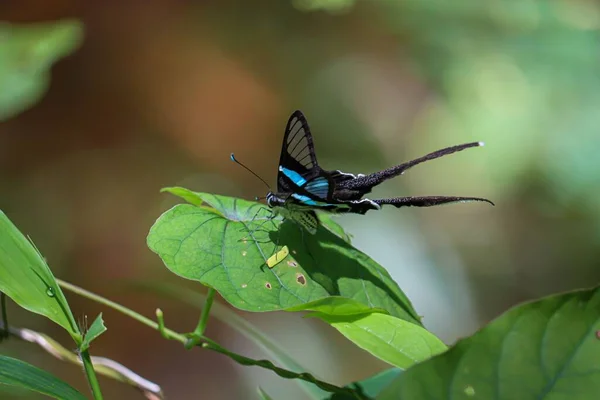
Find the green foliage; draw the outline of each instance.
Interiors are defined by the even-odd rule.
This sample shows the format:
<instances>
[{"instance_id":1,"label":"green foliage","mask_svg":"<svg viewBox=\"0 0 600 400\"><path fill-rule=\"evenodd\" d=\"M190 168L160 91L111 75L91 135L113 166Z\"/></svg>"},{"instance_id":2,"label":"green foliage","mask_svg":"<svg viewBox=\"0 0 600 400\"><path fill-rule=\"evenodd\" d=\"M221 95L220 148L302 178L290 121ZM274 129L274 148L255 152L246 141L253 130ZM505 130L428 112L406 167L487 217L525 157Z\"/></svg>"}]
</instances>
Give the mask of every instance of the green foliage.
<instances>
[{"instance_id":1,"label":"green foliage","mask_svg":"<svg viewBox=\"0 0 600 400\"><path fill-rule=\"evenodd\" d=\"M76 341L80 340L81 334L64 295L44 259L32 244L12 223L4 213L0 211L0 290L22 307L28 310L45 316L66 329Z\"/></svg>"},{"instance_id":2,"label":"green foliage","mask_svg":"<svg viewBox=\"0 0 600 400\"><path fill-rule=\"evenodd\" d=\"M310 235L291 222L272 219L268 208L258 203L216 195L192 192L180 187L168 190L195 205L178 205L164 213L152 227L148 236L148 246L161 257L166 266L176 274L214 288L233 306L248 311L270 311L286 309L330 296L338 296L350 298L370 308L381 308L391 315L419 325L420 320L409 301L384 268L332 232L321 225L316 235ZM287 246L291 253L273 268L268 268L265 261L282 246ZM210 206L198 206L203 203Z\"/></svg>"},{"instance_id":3,"label":"green foliage","mask_svg":"<svg viewBox=\"0 0 600 400\"><path fill-rule=\"evenodd\" d=\"M65 382L50 374L32 365L16 359L0 355L0 385L4 385L17 387L40 393L61 400L84 400L87 398Z\"/></svg>"},{"instance_id":4,"label":"green foliage","mask_svg":"<svg viewBox=\"0 0 600 400\"><path fill-rule=\"evenodd\" d=\"M395 399L468 398L520 400L548 398L577 400L595 398L600 391L600 370L597 363L600 358L600 288L549 297L516 307L494 321L471 337L460 341L447 352L418 365L404 372L376 399L382 400Z\"/></svg>"},{"instance_id":5,"label":"green foliage","mask_svg":"<svg viewBox=\"0 0 600 400\"><path fill-rule=\"evenodd\" d=\"M375 356L393 365L404 369L429 358L446 350L446 346L434 335L422 327L389 315L382 309L370 308L363 304L347 298L333 296L288 309L286 311L313 311L309 315L320 319L329 324L358 346Z\"/></svg>"},{"instance_id":6,"label":"green foliage","mask_svg":"<svg viewBox=\"0 0 600 400\"><path fill-rule=\"evenodd\" d=\"M422 327L389 315L378 313L374 313L350 316L338 316L321 313L316 313L315 315L335 328L346 337L364 350L394 366L404 369L445 351L447 347L437 337Z\"/></svg>"},{"instance_id":7,"label":"green foliage","mask_svg":"<svg viewBox=\"0 0 600 400\"><path fill-rule=\"evenodd\" d=\"M82 41L83 27L78 21L67 20L58 22L21 25L0 22L0 88L0 121L8 119L32 106L41 98L48 88L50 77L49 70L53 63L74 51Z\"/></svg>"},{"instance_id":8,"label":"green foliage","mask_svg":"<svg viewBox=\"0 0 600 400\"><path fill-rule=\"evenodd\" d=\"M313 313L308 316L313 316L317 314L324 314L334 316L349 316L362 315L372 313L388 313L383 309L370 307L364 304L349 298L335 296L331 296L296 306L287 308L286 311L312 311Z\"/></svg>"},{"instance_id":9,"label":"green foliage","mask_svg":"<svg viewBox=\"0 0 600 400\"><path fill-rule=\"evenodd\" d=\"M80 347L80 351L84 351L89 349L91 342L104 333L107 329L102 318L102 314L101 312L84 335L83 341Z\"/></svg>"}]
</instances>

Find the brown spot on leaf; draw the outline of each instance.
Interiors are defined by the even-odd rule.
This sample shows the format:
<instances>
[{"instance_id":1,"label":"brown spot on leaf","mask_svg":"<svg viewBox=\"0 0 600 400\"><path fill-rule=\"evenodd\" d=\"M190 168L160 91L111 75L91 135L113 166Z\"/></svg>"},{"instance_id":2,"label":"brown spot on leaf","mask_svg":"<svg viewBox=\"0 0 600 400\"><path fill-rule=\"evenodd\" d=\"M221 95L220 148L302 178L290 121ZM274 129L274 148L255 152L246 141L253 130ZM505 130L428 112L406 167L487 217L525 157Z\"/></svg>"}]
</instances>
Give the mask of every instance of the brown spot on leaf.
<instances>
[{"instance_id":1,"label":"brown spot on leaf","mask_svg":"<svg viewBox=\"0 0 600 400\"><path fill-rule=\"evenodd\" d=\"M306 279L304 275L300 273L296 274L296 281L301 285L306 285Z\"/></svg>"},{"instance_id":2,"label":"brown spot on leaf","mask_svg":"<svg viewBox=\"0 0 600 400\"><path fill-rule=\"evenodd\" d=\"M266 282L265 285L266 288L270 290L271 288L272 290L272 284L271 286L270 282Z\"/></svg>"},{"instance_id":3,"label":"brown spot on leaf","mask_svg":"<svg viewBox=\"0 0 600 400\"><path fill-rule=\"evenodd\" d=\"M291 267L297 267L298 264L296 262L292 261L287 261L287 264Z\"/></svg>"}]
</instances>

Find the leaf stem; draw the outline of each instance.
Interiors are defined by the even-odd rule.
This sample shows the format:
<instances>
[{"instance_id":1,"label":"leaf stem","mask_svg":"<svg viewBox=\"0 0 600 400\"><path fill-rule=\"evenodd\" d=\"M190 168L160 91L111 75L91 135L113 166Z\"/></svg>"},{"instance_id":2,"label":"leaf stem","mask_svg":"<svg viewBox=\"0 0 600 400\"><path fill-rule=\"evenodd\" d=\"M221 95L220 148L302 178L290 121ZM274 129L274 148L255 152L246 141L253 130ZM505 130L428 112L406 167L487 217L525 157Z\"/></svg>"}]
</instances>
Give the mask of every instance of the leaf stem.
<instances>
[{"instance_id":1,"label":"leaf stem","mask_svg":"<svg viewBox=\"0 0 600 400\"><path fill-rule=\"evenodd\" d=\"M103 398L98 380L94 369L88 349L80 352L80 355L88 381L91 391L95 400L103 400Z\"/></svg>"},{"instance_id":2,"label":"leaf stem","mask_svg":"<svg viewBox=\"0 0 600 400\"><path fill-rule=\"evenodd\" d=\"M283 378L290 379L300 379L314 384L323 390L333 393L345 394L357 399L365 399L364 395L357 391L350 388L340 387L318 379L309 373L299 373L287 370L276 366L269 360L255 360L227 350L211 339L201 336L201 341L197 343L197 346L211 350L227 356L241 365L256 366L273 371L274 373ZM188 341L186 335L173 331L165 327L162 312L159 313L162 320L160 324L126 307L105 298L89 291L64 281L56 279L60 286L65 289L118 311L151 328L158 331L162 334L170 339L178 341L185 345Z\"/></svg>"},{"instance_id":3,"label":"leaf stem","mask_svg":"<svg viewBox=\"0 0 600 400\"><path fill-rule=\"evenodd\" d=\"M214 288L209 287L208 290L204 306L201 311L201 315L198 324L185 346L188 350L199 344L204 334L207 325L208 319L212 306L216 292Z\"/></svg>"},{"instance_id":4,"label":"leaf stem","mask_svg":"<svg viewBox=\"0 0 600 400\"><path fill-rule=\"evenodd\" d=\"M61 287L74 293L104 305L132 318L137 321L155 330L159 330L159 326L158 323L130 309L96 294L72 284L57 278L57 281ZM178 333L167 328L164 328L164 333L170 339L179 341L184 344L187 338L183 335Z\"/></svg>"}]
</instances>

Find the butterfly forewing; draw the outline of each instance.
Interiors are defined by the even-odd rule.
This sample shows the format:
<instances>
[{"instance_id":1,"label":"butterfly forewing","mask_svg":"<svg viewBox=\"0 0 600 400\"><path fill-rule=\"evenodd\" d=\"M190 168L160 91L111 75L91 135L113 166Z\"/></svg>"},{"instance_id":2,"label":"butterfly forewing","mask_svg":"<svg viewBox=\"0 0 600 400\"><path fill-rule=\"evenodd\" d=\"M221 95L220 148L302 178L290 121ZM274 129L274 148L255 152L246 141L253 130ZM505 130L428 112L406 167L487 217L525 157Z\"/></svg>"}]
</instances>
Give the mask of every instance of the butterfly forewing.
<instances>
[{"instance_id":1,"label":"butterfly forewing","mask_svg":"<svg viewBox=\"0 0 600 400\"><path fill-rule=\"evenodd\" d=\"M303 185L310 179L319 173L320 169L318 165L314 149L313 139L307 122L303 114L299 111L295 111L289 119L286 127L279 165L278 182L278 192L294 192L294 186L299 187Z\"/></svg>"}]
</instances>

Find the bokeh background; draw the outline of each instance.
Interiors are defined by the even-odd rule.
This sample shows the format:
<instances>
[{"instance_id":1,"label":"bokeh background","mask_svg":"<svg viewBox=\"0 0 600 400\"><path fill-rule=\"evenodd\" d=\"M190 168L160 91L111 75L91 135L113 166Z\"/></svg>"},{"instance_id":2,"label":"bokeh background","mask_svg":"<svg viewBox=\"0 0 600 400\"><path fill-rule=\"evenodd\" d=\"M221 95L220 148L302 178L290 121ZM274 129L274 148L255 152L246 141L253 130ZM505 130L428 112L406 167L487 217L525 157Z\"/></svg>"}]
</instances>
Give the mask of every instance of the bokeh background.
<instances>
[{"instance_id":1,"label":"bokeh background","mask_svg":"<svg viewBox=\"0 0 600 400\"><path fill-rule=\"evenodd\" d=\"M375 195L465 195L491 198L497 207L473 203L426 209L391 209L338 219L355 237L355 245L386 267L415 304L427 327L449 343L469 334L514 304L555 292L595 285L600 277L600 7L592 0L506 0L502 1L442 0L153 1L105 2L62 0L2 1L0 13L0 103L0 208L36 243L57 276L101 294L150 316L161 306L171 327L182 332L194 329L199 310L181 302L132 286L133 282L164 282L198 291L204 288L171 275L144 243L152 222L178 200L159 192L161 187L179 185L198 191L250 198L265 193L264 185L228 159L231 152L273 184L283 132L289 113L303 109L312 127L320 163L326 168L369 173L447 146L481 139L487 145L422 165L376 189ZM253 398L259 385L275 398L304 399L298 385L255 367L242 367L219 355L204 351L187 351L133 321L89 301L66 294L79 319L102 311L109 331L93 344L92 354L113 358L162 386L170 399L222 399ZM265 332L309 371L340 386L388 368L322 323L280 312L265 314L238 313ZM0 351L51 371L83 391L87 386L79 368L55 360L32 345L11 341L0 346ZM29 39L15 40L18 24L57 21L68 17L82 23L83 36L65 34L33 51ZM259 349L220 321L210 321L208 334L225 346L254 358L266 357ZM45 332L69 346L69 337L47 320L11 306L11 323ZM106 399L141 399L132 388L100 378ZM65 53L45 76L44 57L32 56L41 53ZM33 398L12 391L6 398Z\"/></svg>"}]
</instances>

